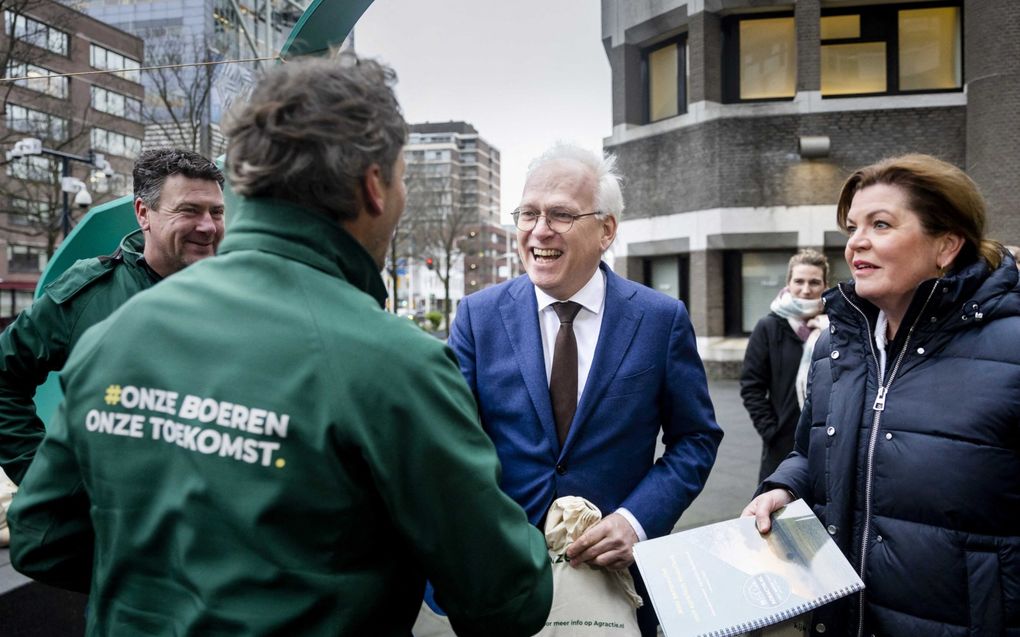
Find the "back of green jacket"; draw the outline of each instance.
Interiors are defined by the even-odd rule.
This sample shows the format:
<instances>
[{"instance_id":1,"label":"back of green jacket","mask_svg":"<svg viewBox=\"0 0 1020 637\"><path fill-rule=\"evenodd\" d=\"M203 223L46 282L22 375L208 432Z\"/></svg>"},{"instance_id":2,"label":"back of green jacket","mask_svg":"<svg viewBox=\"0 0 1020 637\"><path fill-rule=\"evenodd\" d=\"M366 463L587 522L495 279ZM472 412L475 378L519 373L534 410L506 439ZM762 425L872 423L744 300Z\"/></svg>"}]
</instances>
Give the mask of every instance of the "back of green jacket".
<instances>
[{"instance_id":1,"label":"back of green jacket","mask_svg":"<svg viewBox=\"0 0 1020 637\"><path fill-rule=\"evenodd\" d=\"M493 447L478 423L475 404L449 349L411 324L380 309L385 290L370 255L335 223L285 203L254 200L239 210L217 257L200 262L126 304L107 321L85 335L62 375L66 399L12 507L12 562L20 571L46 582L90 591L90 635L407 635L419 607L425 578L431 578L455 628L463 635L530 635L542 627L551 601L551 579L544 539L498 486L498 465ZM94 537L94 559L80 550Z\"/></svg>"}]
</instances>

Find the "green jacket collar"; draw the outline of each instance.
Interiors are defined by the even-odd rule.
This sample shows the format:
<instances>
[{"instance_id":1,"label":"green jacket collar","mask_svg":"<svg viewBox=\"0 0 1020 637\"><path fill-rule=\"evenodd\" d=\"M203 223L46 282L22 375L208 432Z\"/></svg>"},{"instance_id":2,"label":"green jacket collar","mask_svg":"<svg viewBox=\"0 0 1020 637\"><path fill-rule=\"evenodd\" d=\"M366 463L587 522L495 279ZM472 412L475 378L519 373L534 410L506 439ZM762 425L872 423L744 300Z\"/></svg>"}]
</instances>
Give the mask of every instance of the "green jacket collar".
<instances>
[{"instance_id":1,"label":"green jacket collar","mask_svg":"<svg viewBox=\"0 0 1020 637\"><path fill-rule=\"evenodd\" d=\"M145 238L143 229L139 228L124 236L121 240L117 251L110 257L116 260L121 259L144 270L154 282L161 281L163 277L153 270L145 260L144 255Z\"/></svg>"},{"instance_id":2,"label":"green jacket collar","mask_svg":"<svg viewBox=\"0 0 1020 637\"><path fill-rule=\"evenodd\" d=\"M264 198L238 199L238 204L230 210L231 223L218 252L222 254L243 250L255 250L274 254L300 262L344 280L370 295L382 306L388 295L375 261L363 246L336 222L321 214L283 200Z\"/></svg>"}]
</instances>

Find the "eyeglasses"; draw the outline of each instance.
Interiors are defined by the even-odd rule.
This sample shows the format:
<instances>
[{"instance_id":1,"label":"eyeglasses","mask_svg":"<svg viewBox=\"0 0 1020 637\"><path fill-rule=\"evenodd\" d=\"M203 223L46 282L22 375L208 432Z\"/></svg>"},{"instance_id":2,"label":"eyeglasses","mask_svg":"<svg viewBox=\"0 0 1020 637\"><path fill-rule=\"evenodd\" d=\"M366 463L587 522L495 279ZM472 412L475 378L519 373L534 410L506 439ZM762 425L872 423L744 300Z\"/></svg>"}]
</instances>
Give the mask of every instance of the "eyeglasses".
<instances>
[{"instance_id":1,"label":"eyeglasses","mask_svg":"<svg viewBox=\"0 0 1020 637\"><path fill-rule=\"evenodd\" d=\"M539 218L544 217L550 230L557 234L567 233L572 227L575 220L580 218L599 215L600 211L584 214L573 214L564 210L553 209L543 215L534 211L518 209L512 212L512 216L517 228L522 231L531 231L536 227Z\"/></svg>"}]
</instances>

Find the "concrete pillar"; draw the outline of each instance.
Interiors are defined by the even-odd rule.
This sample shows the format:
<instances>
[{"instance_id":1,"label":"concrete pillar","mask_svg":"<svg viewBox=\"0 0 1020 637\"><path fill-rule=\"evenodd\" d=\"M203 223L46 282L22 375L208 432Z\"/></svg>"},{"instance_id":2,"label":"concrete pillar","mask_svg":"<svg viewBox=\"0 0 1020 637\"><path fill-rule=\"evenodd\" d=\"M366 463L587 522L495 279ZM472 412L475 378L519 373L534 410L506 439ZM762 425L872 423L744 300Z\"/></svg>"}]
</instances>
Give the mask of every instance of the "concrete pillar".
<instances>
[{"instance_id":1,"label":"concrete pillar","mask_svg":"<svg viewBox=\"0 0 1020 637\"><path fill-rule=\"evenodd\" d=\"M688 103L704 101L721 102L722 85L721 80L721 28L720 19L717 14L705 11L690 16L688 39L689 72Z\"/></svg>"},{"instance_id":2,"label":"concrete pillar","mask_svg":"<svg viewBox=\"0 0 1020 637\"><path fill-rule=\"evenodd\" d=\"M820 0L798 0L795 5L795 23L797 46L797 91L820 91Z\"/></svg>"},{"instance_id":3,"label":"concrete pillar","mask_svg":"<svg viewBox=\"0 0 1020 637\"><path fill-rule=\"evenodd\" d=\"M717 250L691 251L689 258L690 268L690 302L688 307L695 332L699 337L725 336L723 263L722 252Z\"/></svg>"},{"instance_id":4,"label":"concrete pillar","mask_svg":"<svg viewBox=\"0 0 1020 637\"><path fill-rule=\"evenodd\" d=\"M988 203L990 237L1007 243L1020 244L1020 194L1016 191L1020 179L1020 4L1014 0L967 0L964 5L965 79L967 90L967 115L966 170L979 186Z\"/></svg>"}]
</instances>

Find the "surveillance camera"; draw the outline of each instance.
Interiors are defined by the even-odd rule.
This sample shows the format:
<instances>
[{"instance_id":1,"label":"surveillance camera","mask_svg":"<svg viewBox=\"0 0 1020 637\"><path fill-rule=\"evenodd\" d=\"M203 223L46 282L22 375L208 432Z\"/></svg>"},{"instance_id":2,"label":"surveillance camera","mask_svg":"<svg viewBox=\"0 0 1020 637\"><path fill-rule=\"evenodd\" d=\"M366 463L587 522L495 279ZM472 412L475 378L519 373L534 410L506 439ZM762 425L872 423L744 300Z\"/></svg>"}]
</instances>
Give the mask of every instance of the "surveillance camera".
<instances>
[{"instance_id":1,"label":"surveillance camera","mask_svg":"<svg viewBox=\"0 0 1020 637\"><path fill-rule=\"evenodd\" d=\"M76 194L74 198L74 204L77 208L86 209L92 205L92 198L88 191L84 188L81 188Z\"/></svg>"}]
</instances>

